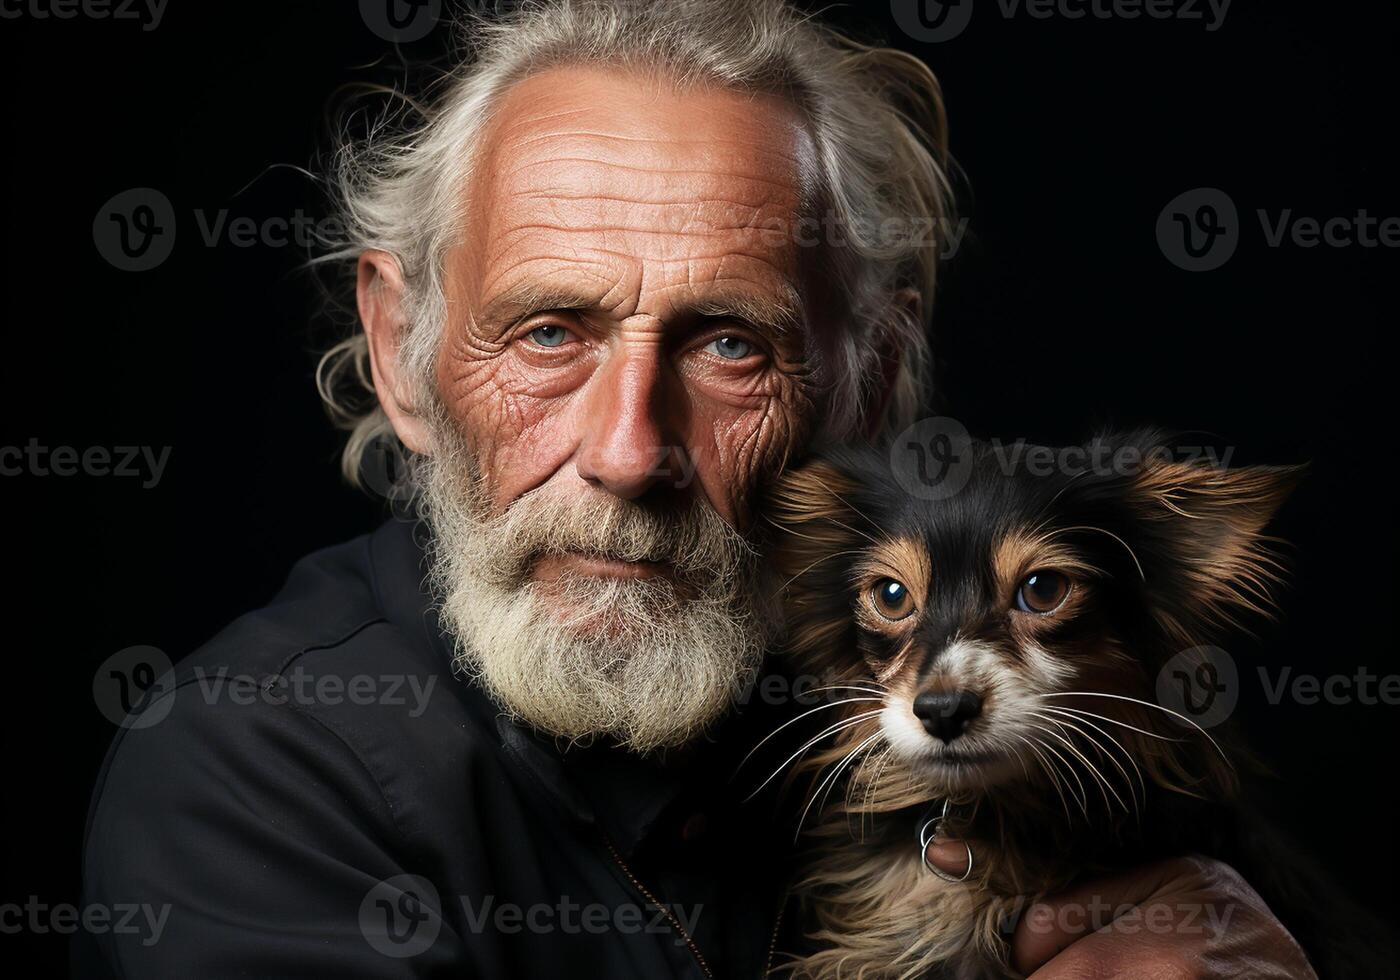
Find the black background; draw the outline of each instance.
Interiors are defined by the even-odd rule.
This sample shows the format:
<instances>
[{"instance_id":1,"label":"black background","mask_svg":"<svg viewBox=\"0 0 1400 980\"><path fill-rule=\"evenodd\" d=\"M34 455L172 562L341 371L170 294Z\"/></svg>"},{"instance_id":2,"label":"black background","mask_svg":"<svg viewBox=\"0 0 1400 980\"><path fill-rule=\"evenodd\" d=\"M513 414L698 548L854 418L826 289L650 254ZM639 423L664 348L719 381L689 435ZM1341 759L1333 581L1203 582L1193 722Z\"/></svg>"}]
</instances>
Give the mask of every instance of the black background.
<instances>
[{"instance_id":1,"label":"black background","mask_svg":"<svg viewBox=\"0 0 1400 980\"><path fill-rule=\"evenodd\" d=\"M1236 0L1217 31L1198 20L1004 17L986 1L958 39L922 46L900 33L886 3L834 9L831 18L925 56L945 87L971 238L946 270L935 319L944 397L973 432L1069 443L1101 423L1157 422L1235 449L1235 461L1312 462L1312 473L1277 525L1294 544L1295 571L1282 624L1231 648L1243 676L1239 717L1280 774L1273 793L1278 817L1335 867L1355 896L1392 915L1394 706L1268 704L1254 672L1259 663L1317 675L1394 672L1392 377L1380 340L1380 274L1394 271L1394 248L1268 246L1254 213L1394 217L1394 164L1381 165L1379 135L1394 129L1395 7ZM316 354L331 333L304 248L204 244L193 212L258 219L327 214L316 185L296 171L327 145L326 115L345 82L391 82L442 48L443 29L395 53L348 2L244 4L171 0L157 29L118 19L3 19L5 217L2 445L172 447L158 487L121 477L0 476L7 524L5 673L4 901L77 902L85 802L113 728L93 705L92 674L105 658L128 645L151 644L179 658L236 615L267 601L296 557L374 526L384 507L342 485L335 461L340 439L324 419L311 379ZM1197 186L1225 189L1242 214L1240 248L1222 269L1188 274L1164 259L1153 230L1167 201ZM172 256L152 272L118 272L94 248L93 217L116 192L155 187L174 203L179 228ZM33 959L33 976L65 973L62 937L3 934L4 963Z\"/></svg>"}]
</instances>

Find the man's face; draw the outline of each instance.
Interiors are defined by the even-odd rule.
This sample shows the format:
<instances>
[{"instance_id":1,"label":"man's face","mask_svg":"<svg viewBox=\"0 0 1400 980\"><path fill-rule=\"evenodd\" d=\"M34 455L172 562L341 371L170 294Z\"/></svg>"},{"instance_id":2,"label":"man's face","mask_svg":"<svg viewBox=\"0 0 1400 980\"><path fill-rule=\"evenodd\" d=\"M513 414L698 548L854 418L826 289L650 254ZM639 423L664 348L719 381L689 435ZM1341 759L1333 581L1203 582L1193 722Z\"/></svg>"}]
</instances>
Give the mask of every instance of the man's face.
<instances>
[{"instance_id":1,"label":"man's face","mask_svg":"<svg viewBox=\"0 0 1400 980\"><path fill-rule=\"evenodd\" d=\"M438 543L435 563L447 619L463 643L462 657L500 701L540 728L573 737L606 732L642 748L685 741L716 719L760 660L769 625L757 559L748 545L755 488L797 448L811 423L808 262L789 235L811 193L812 147L796 113L779 101L709 90L681 95L640 75L562 68L523 81L507 94L487 132L469 199L465 239L444 261L448 313L436 373L443 417L425 486Z\"/></svg>"},{"instance_id":2,"label":"man's face","mask_svg":"<svg viewBox=\"0 0 1400 980\"><path fill-rule=\"evenodd\" d=\"M494 118L474 188L467 240L446 259L451 318L438 371L443 400L472 443L498 509L545 483L574 494L605 493L631 500L666 490L699 494L730 524L741 527L749 520L749 493L756 480L794 447L805 411L805 294L796 246L772 228L792 228L805 194L801 173L811 170L809 140L795 112L777 101L718 92L680 95L636 75L563 68L531 78L512 89Z\"/></svg>"}]
</instances>

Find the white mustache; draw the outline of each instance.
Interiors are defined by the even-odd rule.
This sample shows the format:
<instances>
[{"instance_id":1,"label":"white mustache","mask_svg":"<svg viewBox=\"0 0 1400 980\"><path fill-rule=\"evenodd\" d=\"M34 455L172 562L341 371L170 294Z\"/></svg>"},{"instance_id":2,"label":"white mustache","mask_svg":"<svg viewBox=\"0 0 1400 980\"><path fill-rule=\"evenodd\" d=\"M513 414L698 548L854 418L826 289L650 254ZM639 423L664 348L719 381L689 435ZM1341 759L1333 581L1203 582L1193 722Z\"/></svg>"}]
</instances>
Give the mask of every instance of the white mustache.
<instances>
[{"instance_id":1,"label":"white mustache","mask_svg":"<svg viewBox=\"0 0 1400 980\"><path fill-rule=\"evenodd\" d=\"M754 548L707 503L697 498L676 501L675 509L665 510L590 491L587 496L565 495L547 485L520 496L502 515L482 521L483 539L497 542L489 563L504 584L520 583L540 556L576 553L597 555L622 561L670 564L679 578L698 581L731 575L754 558Z\"/></svg>"},{"instance_id":2,"label":"white mustache","mask_svg":"<svg viewBox=\"0 0 1400 980\"><path fill-rule=\"evenodd\" d=\"M627 501L587 486L548 483L517 498L500 514L491 514L491 495L465 447L454 445L451 452L436 454L417 472L423 515L435 532L429 559L444 623L455 638L457 666L513 717L551 735L577 739L605 735L631 750L643 753L692 741L724 715L758 669L777 621L759 552L702 497L676 495L663 500ZM531 574L540 556L562 553L596 554L623 560L668 563L673 574L646 578L614 578L566 574L542 583Z\"/></svg>"}]
</instances>

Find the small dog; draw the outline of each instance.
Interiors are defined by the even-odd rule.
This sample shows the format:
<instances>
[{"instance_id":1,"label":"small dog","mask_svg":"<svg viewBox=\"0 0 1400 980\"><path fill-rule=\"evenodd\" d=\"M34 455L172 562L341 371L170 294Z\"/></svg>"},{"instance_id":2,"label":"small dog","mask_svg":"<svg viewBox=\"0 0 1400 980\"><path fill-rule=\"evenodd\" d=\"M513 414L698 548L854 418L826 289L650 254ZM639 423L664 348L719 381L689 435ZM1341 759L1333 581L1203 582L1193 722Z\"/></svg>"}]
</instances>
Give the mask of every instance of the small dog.
<instances>
[{"instance_id":1,"label":"small dog","mask_svg":"<svg viewBox=\"0 0 1400 980\"><path fill-rule=\"evenodd\" d=\"M1213 852L1209 839L1236 798L1238 782L1219 730L1209 731L1157 700L1157 677L1169 660L1189 674L1209 661L1200 645L1271 611L1270 593L1281 571L1264 528L1301 475L1298 467L1227 468L1167 458L1162 434L1145 431L1096 440L1068 459L1129 461L1125 466L1064 468L1050 476L1014 466L1004 450L976 442L966 447L957 492L926 501L900 483L888 452L850 448L827 453L786 475L774 490L767 513L776 526L775 565L784 578L789 644L798 671L828 680L841 696L818 737L804 771L812 775L813 851L797 890L814 950L787 966L800 977L1011 977L1005 932L1029 903L1084 874L1163 856ZM937 830L979 844L975 863L957 880L926 863L926 844Z\"/></svg>"}]
</instances>

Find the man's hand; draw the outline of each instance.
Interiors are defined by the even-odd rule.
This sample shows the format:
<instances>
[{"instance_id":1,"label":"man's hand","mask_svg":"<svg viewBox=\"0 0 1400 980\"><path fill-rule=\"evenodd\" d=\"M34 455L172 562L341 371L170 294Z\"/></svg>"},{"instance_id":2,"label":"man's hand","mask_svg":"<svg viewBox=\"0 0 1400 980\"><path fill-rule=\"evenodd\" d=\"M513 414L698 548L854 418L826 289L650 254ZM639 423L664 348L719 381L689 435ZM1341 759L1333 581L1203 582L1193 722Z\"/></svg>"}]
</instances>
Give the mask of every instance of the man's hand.
<instances>
[{"instance_id":1,"label":"man's hand","mask_svg":"<svg viewBox=\"0 0 1400 980\"><path fill-rule=\"evenodd\" d=\"M1316 978L1301 949L1255 891L1231 867L1206 858L1178 858L1084 884L1031 906L1018 924L1011 940L1012 967L1034 980L1080 980L1092 977L1127 977L1157 980L1202 980L1206 978ZM967 851L963 841L937 839L929 848L929 860L943 871L957 877L966 870Z\"/></svg>"}]
</instances>

